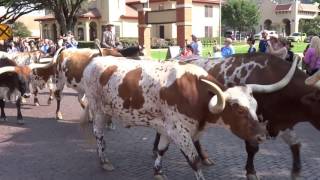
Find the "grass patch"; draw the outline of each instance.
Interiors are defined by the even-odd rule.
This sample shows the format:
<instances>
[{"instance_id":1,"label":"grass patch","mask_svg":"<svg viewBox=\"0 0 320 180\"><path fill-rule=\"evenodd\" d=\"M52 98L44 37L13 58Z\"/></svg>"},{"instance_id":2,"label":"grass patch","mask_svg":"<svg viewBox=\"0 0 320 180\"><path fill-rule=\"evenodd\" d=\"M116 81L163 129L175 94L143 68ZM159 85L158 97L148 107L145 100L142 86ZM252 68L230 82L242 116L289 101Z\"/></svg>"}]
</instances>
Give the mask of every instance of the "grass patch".
<instances>
[{"instance_id":1,"label":"grass patch","mask_svg":"<svg viewBox=\"0 0 320 180\"><path fill-rule=\"evenodd\" d=\"M151 51L151 55L152 59L159 60L164 60L166 57L167 49L152 49ZM302 53L306 47L307 45L307 43L301 42L293 42L292 45L295 46L291 50L295 53ZM235 51L237 53L246 53L249 47L247 44L243 43L238 43L234 45ZM204 57L208 57L208 56L209 51L212 55L213 49L213 47L211 46L206 46L208 47L203 47L202 56ZM255 46L257 50L259 42L256 42Z\"/></svg>"}]
</instances>

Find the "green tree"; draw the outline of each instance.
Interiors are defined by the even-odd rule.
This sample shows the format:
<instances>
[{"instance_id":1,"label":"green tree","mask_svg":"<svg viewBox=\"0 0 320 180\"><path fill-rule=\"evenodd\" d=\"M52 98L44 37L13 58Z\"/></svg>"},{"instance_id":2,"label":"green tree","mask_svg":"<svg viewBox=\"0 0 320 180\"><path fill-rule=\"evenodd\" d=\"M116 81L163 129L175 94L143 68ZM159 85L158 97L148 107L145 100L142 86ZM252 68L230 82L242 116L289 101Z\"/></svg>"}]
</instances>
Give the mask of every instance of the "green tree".
<instances>
[{"instance_id":1,"label":"green tree","mask_svg":"<svg viewBox=\"0 0 320 180\"><path fill-rule=\"evenodd\" d=\"M0 19L0 23L7 24L12 24L20 17L33 11L42 9L42 4L37 1L39 0L0 0L0 6L2 6L6 8L5 12L1 13Z\"/></svg>"},{"instance_id":2,"label":"green tree","mask_svg":"<svg viewBox=\"0 0 320 180\"><path fill-rule=\"evenodd\" d=\"M22 37L26 37L31 36L31 31L29 31L27 27L26 27L24 23L18 21L14 23L12 27L13 35L14 36Z\"/></svg>"},{"instance_id":3,"label":"green tree","mask_svg":"<svg viewBox=\"0 0 320 180\"><path fill-rule=\"evenodd\" d=\"M222 23L227 26L232 28L233 30L244 31L253 29L256 24L257 26L260 16L257 5L253 1L249 0L227 0L225 4L222 7Z\"/></svg>"},{"instance_id":4,"label":"green tree","mask_svg":"<svg viewBox=\"0 0 320 180\"><path fill-rule=\"evenodd\" d=\"M7 12L4 16L0 17L0 23L12 23L21 16L29 13L33 11L41 9L45 9L51 11L55 17L60 27L61 33L64 34L70 30L73 31L77 21L77 16L82 6L85 5L88 0L40 0L42 1L36 0L0 0L0 6L4 6L7 8Z\"/></svg>"},{"instance_id":5,"label":"green tree","mask_svg":"<svg viewBox=\"0 0 320 180\"><path fill-rule=\"evenodd\" d=\"M309 35L318 35L320 31L320 16L318 16L314 19L301 19L299 23L299 31L307 33Z\"/></svg>"},{"instance_id":6,"label":"green tree","mask_svg":"<svg viewBox=\"0 0 320 180\"><path fill-rule=\"evenodd\" d=\"M64 34L68 32L69 31L73 31L75 26L77 22L77 16L80 10L82 5L89 0L41 0L42 4L44 8L51 11L54 15L60 27L61 33Z\"/></svg>"}]
</instances>

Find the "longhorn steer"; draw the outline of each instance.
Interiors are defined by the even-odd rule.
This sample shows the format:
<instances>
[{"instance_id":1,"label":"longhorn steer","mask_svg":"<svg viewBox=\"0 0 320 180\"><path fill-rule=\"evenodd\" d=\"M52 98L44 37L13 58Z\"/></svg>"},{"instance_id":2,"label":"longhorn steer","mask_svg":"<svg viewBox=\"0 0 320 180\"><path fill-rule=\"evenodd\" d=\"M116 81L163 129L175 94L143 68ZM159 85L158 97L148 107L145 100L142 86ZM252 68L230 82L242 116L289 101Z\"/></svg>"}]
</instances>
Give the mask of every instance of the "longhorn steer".
<instances>
[{"instance_id":1,"label":"longhorn steer","mask_svg":"<svg viewBox=\"0 0 320 180\"><path fill-rule=\"evenodd\" d=\"M5 122L6 116L4 110L6 100L16 101L17 111L17 119L19 124L24 124L23 118L21 112L21 96L28 97L30 96L30 92L29 85L32 69L44 67L46 65L31 64L27 66L19 66L11 60L7 58L0 58L0 101L1 115L0 120Z\"/></svg>"},{"instance_id":2,"label":"longhorn steer","mask_svg":"<svg viewBox=\"0 0 320 180\"><path fill-rule=\"evenodd\" d=\"M38 94L38 89L42 89L47 85L49 89L49 97L47 103L50 104L53 99L53 83L52 81L53 75L42 77L37 74L40 71L40 75L41 74L47 70L35 70L32 73L31 80L32 92L34 95L34 105L39 106L39 101L37 96ZM32 52L28 52L8 53L2 52L1 51L0 56L9 58L11 60L15 62L20 66L28 65L34 63L40 63L41 58L45 56L44 55L41 51L30 51ZM48 74L49 73L45 73L43 74Z\"/></svg>"},{"instance_id":3,"label":"longhorn steer","mask_svg":"<svg viewBox=\"0 0 320 180\"><path fill-rule=\"evenodd\" d=\"M305 73L298 69L292 79L286 87L276 92L267 94L257 93L253 94L258 103L258 114L262 115L263 119L267 121L267 129L270 136L275 137L280 136L290 147L293 159L292 174L292 179L297 179L300 175L301 168L300 151L300 143L292 129L297 123L305 121L309 122L316 128L320 130L320 123L319 119L320 115L320 95L315 87L307 87L304 83L307 77ZM239 54L222 61L213 61L202 59L191 62L204 68L210 74L216 77L218 81L228 87L250 83L265 84L272 83L281 79L291 66L291 68L296 66L296 63L291 64L275 56L261 53L254 54ZM253 163L255 154L259 151L259 146L255 146L245 141L248 157L246 165L247 178L251 180L258 179ZM156 140L160 138L158 136Z\"/></svg>"},{"instance_id":4,"label":"longhorn steer","mask_svg":"<svg viewBox=\"0 0 320 180\"><path fill-rule=\"evenodd\" d=\"M88 120L88 112L94 112L93 123L94 134L96 137L99 157L101 163L104 168L109 170L114 168L104 154L105 149L104 136L104 126L107 118L111 116L120 121L126 126L144 126L151 127L161 134L158 154L154 168L156 177L162 177L162 166L161 168L162 157L167 149L170 141L173 141L181 150L186 157L195 174L197 179L204 179L198 164L200 159L198 154L201 150L199 146L194 146L193 142L198 140L204 129L215 124L225 124L235 135L252 143L257 144L263 135L264 131L258 121L256 114L256 102L252 95L252 90L259 91L265 91L266 86L256 85L238 86L227 89L219 83L203 69L191 64L180 64L172 62L137 61L120 58L110 57L99 57L93 59L87 66L84 72L83 78L79 86L82 86L87 97L88 103L83 119ZM294 72L294 67L287 75L285 79L271 86L267 86L268 91L274 91L286 85ZM214 96L207 91L214 92Z\"/></svg>"},{"instance_id":5,"label":"longhorn steer","mask_svg":"<svg viewBox=\"0 0 320 180\"><path fill-rule=\"evenodd\" d=\"M139 54L140 50L141 49L133 47L128 49L129 50L122 54L115 49L99 48L99 50L91 49L66 49L61 52L53 63L56 68L57 72L56 87L55 96L57 101L56 118L59 119L63 119L62 114L60 110L61 97L61 93L63 90L65 84L68 87L72 88L79 93L78 95L78 99L83 109L85 105L84 99L85 97L83 89L78 85L82 80L83 72L86 67L91 61L94 57L101 56L113 56L117 57L128 56L134 56L136 59L136 55Z\"/></svg>"}]
</instances>

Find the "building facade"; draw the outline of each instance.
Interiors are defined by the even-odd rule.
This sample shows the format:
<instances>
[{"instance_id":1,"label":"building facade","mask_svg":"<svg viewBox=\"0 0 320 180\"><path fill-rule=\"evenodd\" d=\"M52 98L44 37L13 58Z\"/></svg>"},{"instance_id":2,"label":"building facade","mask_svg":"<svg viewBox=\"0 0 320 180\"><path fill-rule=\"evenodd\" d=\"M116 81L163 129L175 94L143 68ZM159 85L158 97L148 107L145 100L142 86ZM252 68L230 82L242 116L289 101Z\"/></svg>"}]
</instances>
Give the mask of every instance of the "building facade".
<instances>
[{"instance_id":1,"label":"building facade","mask_svg":"<svg viewBox=\"0 0 320 180\"><path fill-rule=\"evenodd\" d=\"M79 15L76 27L75 28L74 33L77 39L81 41L93 41L96 37L100 39L105 25L110 23L114 24L114 31L117 37L131 37L138 38L138 11L142 5L139 0L89 0L87 11ZM192 6L192 33L200 37L217 37L219 34L219 0L193 0L189 6ZM41 38L56 39L60 34L59 25L52 14L47 13L47 15L37 18L34 20L40 22L40 34ZM154 37L168 39L177 37L177 25L174 23L165 23L163 24L154 24L151 28L151 37ZM148 4L152 11L171 9L176 9L176 1L170 0L149 0Z\"/></svg>"},{"instance_id":2,"label":"building facade","mask_svg":"<svg viewBox=\"0 0 320 180\"><path fill-rule=\"evenodd\" d=\"M287 36L294 32L298 32L299 28L299 21L302 19L313 19L318 16L319 12L318 3L310 4L303 3L299 0L291 1L285 1L263 0L259 0L258 3L259 9L261 13L261 17L258 25L256 29L258 32L265 29L270 30L274 30L278 32L283 36Z\"/></svg>"}]
</instances>

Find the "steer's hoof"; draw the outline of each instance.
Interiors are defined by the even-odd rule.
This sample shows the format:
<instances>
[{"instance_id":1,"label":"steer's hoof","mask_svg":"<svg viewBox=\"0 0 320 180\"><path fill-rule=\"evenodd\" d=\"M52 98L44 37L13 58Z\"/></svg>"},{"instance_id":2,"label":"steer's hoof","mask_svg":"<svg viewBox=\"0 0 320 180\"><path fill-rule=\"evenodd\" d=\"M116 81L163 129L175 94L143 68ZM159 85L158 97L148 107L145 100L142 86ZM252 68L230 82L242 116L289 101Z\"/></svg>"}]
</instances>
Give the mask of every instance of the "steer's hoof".
<instances>
[{"instance_id":1,"label":"steer's hoof","mask_svg":"<svg viewBox=\"0 0 320 180\"><path fill-rule=\"evenodd\" d=\"M113 171L115 169L113 165L112 164L108 162L109 163L106 163L102 164L102 168L107 171Z\"/></svg>"},{"instance_id":2,"label":"steer's hoof","mask_svg":"<svg viewBox=\"0 0 320 180\"><path fill-rule=\"evenodd\" d=\"M58 120L62 120L63 118L62 114L63 113L60 112L56 113L56 119Z\"/></svg>"},{"instance_id":3,"label":"steer's hoof","mask_svg":"<svg viewBox=\"0 0 320 180\"><path fill-rule=\"evenodd\" d=\"M33 105L37 106L40 106L40 104L38 102Z\"/></svg>"},{"instance_id":4,"label":"steer's hoof","mask_svg":"<svg viewBox=\"0 0 320 180\"><path fill-rule=\"evenodd\" d=\"M163 174L159 175L161 174L156 175L154 176L154 180L168 180L167 176Z\"/></svg>"},{"instance_id":5,"label":"steer's hoof","mask_svg":"<svg viewBox=\"0 0 320 180\"><path fill-rule=\"evenodd\" d=\"M205 158L207 159L202 160L202 164L206 166L210 166L214 165L214 161L209 158Z\"/></svg>"},{"instance_id":6,"label":"steer's hoof","mask_svg":"<svg viewBox=\"0 0 320 180\"><path fill-rule=\"evenodd\" d=\"M291 179L294 180L302 180L302 179L300 175L300 173L292 173L291 175Z\"/></svg>"},{"instance_id":7,"label":"steer's hoof","mask_svg":"<svg viewBox=\"0 0 320 180\"><path fill-rule=\"evenodd\" d=\"M247 180L260 180L260 178L255 174L247 174Z\"/></svg>"},{"instance_id":8,"label":"steer's hoof","mask_svg":"<svg viewBox=\"0 0 320 180\"><path fill-rule=\"evenodd\" d=\"M22 119L17 119L17 123L20 125L23 125L24 124L24 120Z\"/></svg>"},{"instance_id":9,"label":"steer's hoof","mask_svg":"<svg viewBox=\"0 0 320 180\"><path fill-rule=\"evenodd\" d=\"M0 122L4 122L8 120L7 119L6 117L0 117Z\"/></svg>"}]
</instances>

